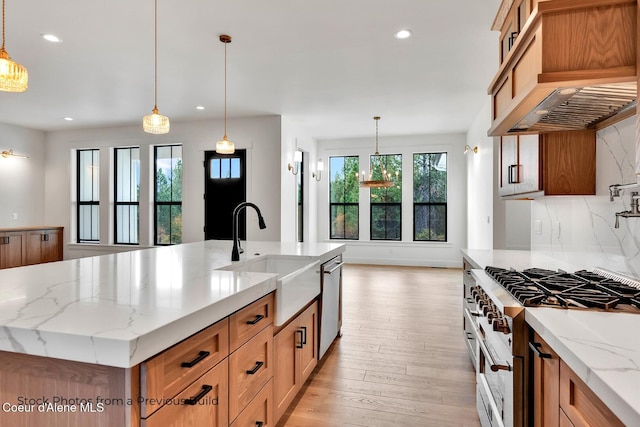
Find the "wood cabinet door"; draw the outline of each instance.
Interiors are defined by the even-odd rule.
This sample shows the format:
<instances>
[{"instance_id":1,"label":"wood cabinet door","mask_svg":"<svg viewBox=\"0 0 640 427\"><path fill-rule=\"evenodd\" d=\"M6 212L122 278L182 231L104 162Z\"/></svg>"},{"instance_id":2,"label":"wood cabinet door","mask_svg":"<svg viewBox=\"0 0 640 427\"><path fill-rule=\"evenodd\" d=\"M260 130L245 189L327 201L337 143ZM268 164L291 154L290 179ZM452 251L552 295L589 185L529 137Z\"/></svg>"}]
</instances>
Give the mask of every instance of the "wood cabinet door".
<instances>
[{"instance_id":1,"label":"wood cabinet door","mask_svg":"<svg viewBox=\"0 0 640 427\"><path fill-rule=\"evenodd\" d=\"M596 185L596 138L594 129L589 131L560 132L543 135L544 190L546 195L595 195Z\"/></svg>"},{"instance_id":2,"label":"wood cabinet door","mask_svg":"<svg viewBox=\"0 0 640 427\"><path fill-rule=\"evenodd\" d=\"M48 230L44 233L46 236L42 242L41 253L41 262L52 262L62 260L62 234L61 230Z\"/></svg>"},{"instance_id":3,"label":"wood cabinet door","mask_svg":"<svg viewBox=\"0 0 640 427\"><path fill-rule=\"evenodd\" d=\"M560 399L559 395L560 391L559 377L560 373L560 359L556 354L542 338L535 332L531 344L537 351L532 351L533 376L533 383L534 427L558 427L560 420Z\"/></svg>"},{"instance_id":4,"label":"wood cabinet door","mask_svg":"<svg viewBox=\"0 0 640 427\"><path fill-rule=\"evenodd\" d=\"M301 386L301 382L298 353L298 347L302 345L302 337L297 318L275 335L273 343L274 351L274 403L275 423L279 420L295 397Z\"/></svg>"},{"instance_id":5,"label":"wood cabinet door","mask_svg":"<svg viewBox=\"0 0 640 427\"><path fill-rule=\"evenodd\" d=\"M43 258L42 249L44 239L46 235L43 230L31 230L26 232L26 264L28 265L41 263Z\"/></svg>"},{"instance_id":6,"label":"wood cabinet door","mask_svg":"<svg viewBox=\"0 0 640 427\"><path fill-rule=\"evenodd\" d=\"M541 147L539 135L518 135L517 173L518 177L517 181L514 185L514 194L523 194L535 192L542 190L541 181L541 168L540 157Z\"/></svg>"},{"instance_id":7,"label":"wood cabinet door","mask_svg":"<svg viewBox=\"0 0 640 427\"><path fill-rule=\"evenodd\" d=\"M518 140L516 135L500 137L499 154L500 173L498 185L499 185L499 196L510 196L514 194L514 185L513 181L517 179L517 166L517 158Z\"/></svg>"},{"instance_id":8,"label":"wood cabinet door","mask_svg":"<svg viewBox=\"0 0 640 427\"><path fill-rule=\"evenodd\" d=\"M19 267L20 266L25 265L26 259L26 253L25 232L2 232L0 235L0 269L5 268Z\"/></svg>"},{"instance_id":9,"label":"wood cabinet door","mask_svg":"<svg viewBox=\"0 0 640 427\"><path fill-rule=\"evenodd\" d=\"M299 321L303 336L303 341L302 348L299 349L300 359L301 383L303 384L317 365L318 361L318 315L317 302L312 305L300 315Z\"/></svg>"}]
</instances>

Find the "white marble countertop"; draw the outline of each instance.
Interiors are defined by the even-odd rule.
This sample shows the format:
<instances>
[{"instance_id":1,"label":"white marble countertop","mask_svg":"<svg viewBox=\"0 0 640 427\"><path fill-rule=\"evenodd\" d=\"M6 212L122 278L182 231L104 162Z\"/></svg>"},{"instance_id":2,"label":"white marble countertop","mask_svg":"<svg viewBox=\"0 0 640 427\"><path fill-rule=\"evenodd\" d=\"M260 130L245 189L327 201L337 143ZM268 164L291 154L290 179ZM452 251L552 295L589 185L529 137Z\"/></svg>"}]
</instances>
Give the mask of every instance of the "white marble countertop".
<instances>
[{"instance_id":1,"label":"white marble countertop","mask_svg":"<svg viewBox=\"0 0 640 427\"><path fill-rule=\"evenodd\" d=\"M230 265L231 241L206 241L22 267L0 270L0 350L127 368L139 363L276 289L275 274L215 270ZM240 262L264 255L308 256L324 261L344 251L343 244L319 243L242 242L245 250Z\"/></svg>"},{"instance_id":2,"label":"white marble countertop","mask_svg":"<svg viewBox=\"0 0 640 427\"><path fill-rule=\"evenodd\" d=\"M611 313L576 310L564 310L552 308L525 308L525 320L554 350L567 364L621 420L626 425L640 426L640 340L635 338L640 332L640 315L628 313ZM589 269L599 267L636 277L631 269L625 268L625 264L615 257L609 258L594 254L566 254L562 256L553 256L539 252L500 250L470 250L466 249L461 252L477 268L483 268L488 265L505 268L513 267L519 270L534 267L553 269L561 269L571 272L581 269Z\"/></svg>"}]
</instances>

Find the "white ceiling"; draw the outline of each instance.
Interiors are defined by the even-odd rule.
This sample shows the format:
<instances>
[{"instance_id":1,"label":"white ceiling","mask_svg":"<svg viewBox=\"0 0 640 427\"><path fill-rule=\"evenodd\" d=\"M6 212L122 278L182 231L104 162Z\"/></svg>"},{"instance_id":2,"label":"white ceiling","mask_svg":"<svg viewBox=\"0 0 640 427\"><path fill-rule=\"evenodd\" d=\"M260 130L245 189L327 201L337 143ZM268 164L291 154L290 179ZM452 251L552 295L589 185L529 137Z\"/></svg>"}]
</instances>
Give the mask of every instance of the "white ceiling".
<instances>
[{"instance_id":1,"label":"white ceiling","mask_svg":"<svg viewBox=\"0 0 640 427\"><path fill-rule=\"evenodd\" d=\"M226 2L206 0L158 0L158 108L173 121L223 117L224 45L218 40L219 34L230 34L234 41L228 45L228 116L284 115L292 119L318 139L372 135L374 115L381 115L380 134L409 134L466 131L487 99L486 90L497 68L497 34L489 29L501 0L230 0ZM0 122L44 130L53 130L137 124L153 109L154 91L153 0L6 0L6 48L12 59L29 69L29 89L23 93L0 92ZM411 28L414 37L397 41L392 34L400 28ZM56 45L42 40L41 33L54 33L64 40ZM206 106L204 111L195 110L196 105ZM62 120L66 116L75 118L72 122Z\"/></svg>"}]
</instances>

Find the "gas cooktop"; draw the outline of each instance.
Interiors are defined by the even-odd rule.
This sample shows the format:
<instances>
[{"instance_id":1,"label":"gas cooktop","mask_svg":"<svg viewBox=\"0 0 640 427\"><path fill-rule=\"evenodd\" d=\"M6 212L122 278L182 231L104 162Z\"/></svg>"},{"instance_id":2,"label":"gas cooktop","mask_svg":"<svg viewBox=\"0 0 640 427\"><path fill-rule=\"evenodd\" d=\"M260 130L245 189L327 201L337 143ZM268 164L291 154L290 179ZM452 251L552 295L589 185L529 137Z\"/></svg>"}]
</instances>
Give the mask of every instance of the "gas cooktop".
<instances>
[{"instance_id":1,"label":"gas cooktop","mask_svg":"<svg viewBox=\"0 0 640 427\"><path fill-rule=\"evenodd\" d=\"M572 309L586 309L640 313L640 289L626 284L620 281L592 272L582 270L571 273L535 268L519 271L488 266L484 269L488 275L505 289L525 307L552 307Z\"/></svg>"}]
</instances>

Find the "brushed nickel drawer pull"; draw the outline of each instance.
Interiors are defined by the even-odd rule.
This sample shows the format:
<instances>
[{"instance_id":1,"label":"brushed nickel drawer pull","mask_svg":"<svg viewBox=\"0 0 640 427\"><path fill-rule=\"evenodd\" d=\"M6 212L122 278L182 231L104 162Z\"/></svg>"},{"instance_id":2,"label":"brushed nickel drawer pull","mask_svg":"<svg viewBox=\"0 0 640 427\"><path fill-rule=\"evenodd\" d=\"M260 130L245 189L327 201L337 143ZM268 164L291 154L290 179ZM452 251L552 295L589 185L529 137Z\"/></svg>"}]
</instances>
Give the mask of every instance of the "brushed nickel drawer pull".
<instances>
[{"instance_id":1,"label":"brushed nickel drawer pull","mask_svg":"<svg viewBox=\"0 0 640 427\"><path fill-rule=\"evenodd\" d=\"M264 364L264 362L260 361L256 361L256 364L254 368L250 370L246 370L246 373L249 375L254 375Z\"/></svg>"},{"instance_id":2,"label":"brushed nickel drawer pull","mask_svg":"<svg viewBox=\"0 0 640 427\"><path fill-rule=\"evenodd\" d=\"M246 324L253 325L257 324L260 321L265 318L265 316L260 314L257 314L253 320L246 321Z\"/></svg>"},{"instance_id":3,"label":"brushed nickel drawer pull","mask_svg":"<svg viewBox=\"0 0 640 427\"><path fill-rule=\"evenodd\" d=\"M181 363L181 367L186 368L190 368L194 366L210 355L210 352L206 351L200 351L198 355L195 359L190 362L183 362Z\"/></svg>"},{"instance_id":4,"label":"brushed nickel drawer pull","mask_svg":"<svg viewBox=\"0 0 640 427\"><path fill-rule=\"evenodd\" d=\"M185 400L184 403L187 405L195 405L214 388L210 385L203 385L201 391L197 395Z\"/></svg>"}]
</instances>

